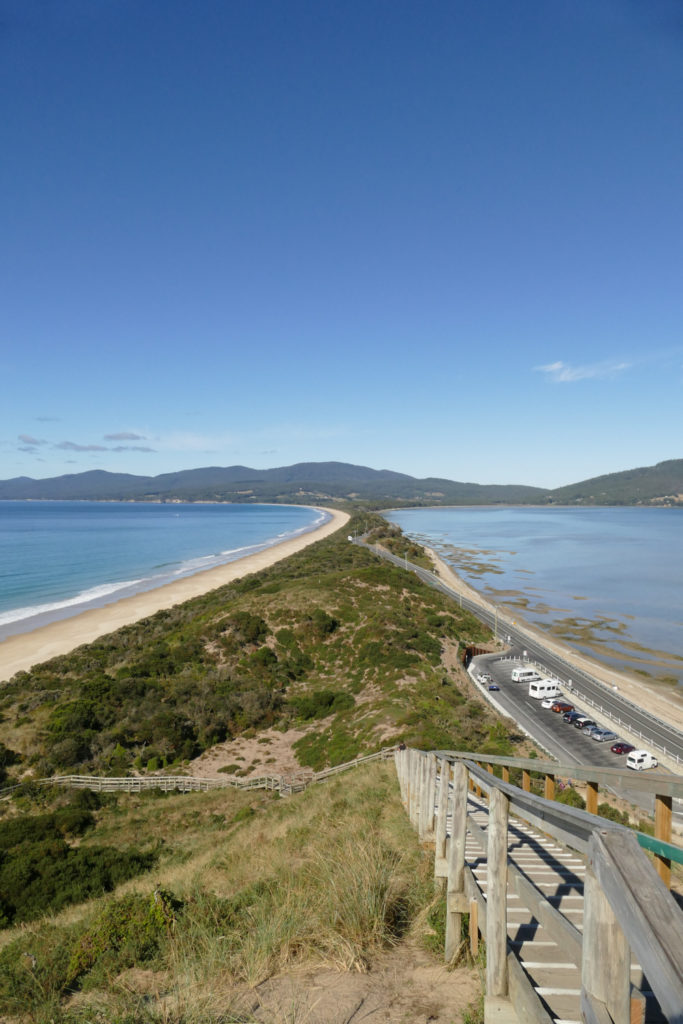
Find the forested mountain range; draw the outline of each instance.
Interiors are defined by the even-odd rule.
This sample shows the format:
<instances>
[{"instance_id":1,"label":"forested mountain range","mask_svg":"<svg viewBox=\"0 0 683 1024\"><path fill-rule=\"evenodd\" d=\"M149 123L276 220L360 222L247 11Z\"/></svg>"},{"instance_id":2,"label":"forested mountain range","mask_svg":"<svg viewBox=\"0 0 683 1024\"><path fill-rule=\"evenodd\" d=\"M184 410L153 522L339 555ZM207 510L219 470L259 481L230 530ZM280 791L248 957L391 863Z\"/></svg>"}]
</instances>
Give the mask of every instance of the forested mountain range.
<instances>
[{"instance_id":1,"label":"forested mountain range","mask_svg":"<svg viewBox=\"0 0 683 1024\"><path fill-rule=\"evenodd\" d=\"M168 500L252 502L364 502L380 507L391 505L562 504L661 504L674 505L683 503L683 459L598 477L552 490L522 485L487 485L436 478L420 479L401 473L338 462L300 463L291 466L262 470L241 466L200 468L152 476L140 476L96 470L39 480L24 476L0 482L0 499L67 500Z\"/></svg>"}]
</instances>

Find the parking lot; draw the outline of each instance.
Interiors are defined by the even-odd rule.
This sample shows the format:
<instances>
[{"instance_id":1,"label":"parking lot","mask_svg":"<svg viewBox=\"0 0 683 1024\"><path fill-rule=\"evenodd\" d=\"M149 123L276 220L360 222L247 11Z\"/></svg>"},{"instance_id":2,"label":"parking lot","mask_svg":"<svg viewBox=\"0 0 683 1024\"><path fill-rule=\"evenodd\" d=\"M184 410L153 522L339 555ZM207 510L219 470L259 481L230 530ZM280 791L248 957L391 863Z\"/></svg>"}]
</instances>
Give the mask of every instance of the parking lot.
<instances>
[{"instance_id":1,"label":"parking lot","mask_svg":"<svg viewBox=\"0 0 683 1024\"><path fill-rule=\"evenodd\" d=\"M470 670L475 679L483 673L491 677L491 682L485 680L479 683L482 689L541 746L553 757L566 764L584 764L626 769L626 756L613 753L610 749L615 740L598 742L573 725L565 722L562 714L542 707L542 701L529 696L529 682L512 682L512 671L522 665L521 661L494 655L482 655L473 660ZM597 723L616 732L610 720L597 718L591 708L574 701L568 688L562 684L562 695L559 699L565 700ZM490 685L499 686L498 690L488 691ZM617 737L628 742L628 738L617 733Z\"/></svg>"}]
</instances>

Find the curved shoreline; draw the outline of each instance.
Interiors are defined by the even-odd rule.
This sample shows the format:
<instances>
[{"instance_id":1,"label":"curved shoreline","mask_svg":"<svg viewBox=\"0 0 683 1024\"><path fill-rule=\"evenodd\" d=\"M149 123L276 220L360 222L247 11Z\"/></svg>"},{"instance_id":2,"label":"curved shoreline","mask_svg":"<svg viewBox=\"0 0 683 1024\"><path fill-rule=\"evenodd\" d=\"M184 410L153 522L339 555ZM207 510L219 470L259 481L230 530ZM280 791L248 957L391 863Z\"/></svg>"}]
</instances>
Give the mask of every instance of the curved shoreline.
<instances>
[{"instance_id":1,"label":"curved shoreline","mask_svg":"<svg viewBox=\"0 0 683 1024\"><path fill-rule=\"evenodd\" d=\"M318 508L332 518L318 528L241 558L121 599L39 627L29 632L15 634L0 642L0 683L8 680L16 673L53 657L66 654L80 645L92 642L100 636L223 586L246 575L269 567L342 528L350 517L347 513L327 508Z\"/></svg>"}]
</instances>

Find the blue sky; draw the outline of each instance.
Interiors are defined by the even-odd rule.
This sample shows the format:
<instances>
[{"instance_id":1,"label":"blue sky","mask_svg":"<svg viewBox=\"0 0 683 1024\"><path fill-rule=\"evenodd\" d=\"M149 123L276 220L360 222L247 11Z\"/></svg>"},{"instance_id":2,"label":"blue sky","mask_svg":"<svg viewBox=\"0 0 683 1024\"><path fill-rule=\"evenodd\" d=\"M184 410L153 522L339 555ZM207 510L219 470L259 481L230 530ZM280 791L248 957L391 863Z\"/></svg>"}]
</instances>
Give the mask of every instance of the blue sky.
<instances>
[{"instance_id":1,"label":"blue sky","mask_svg":"<svg viewBox=\"0 0 683 1024\"><path fill-rule=\"evenodd\" d=\"M1 334L0 477L43 477L92 469L151 474L205 465L279 466L301 461L337 460L449 479L554 486L683 455L683 9L677 0L450 0L446 2L382 0L0 0L0 84L3 155L0 165L0 330Z\"/></svg>"}]
</instances>

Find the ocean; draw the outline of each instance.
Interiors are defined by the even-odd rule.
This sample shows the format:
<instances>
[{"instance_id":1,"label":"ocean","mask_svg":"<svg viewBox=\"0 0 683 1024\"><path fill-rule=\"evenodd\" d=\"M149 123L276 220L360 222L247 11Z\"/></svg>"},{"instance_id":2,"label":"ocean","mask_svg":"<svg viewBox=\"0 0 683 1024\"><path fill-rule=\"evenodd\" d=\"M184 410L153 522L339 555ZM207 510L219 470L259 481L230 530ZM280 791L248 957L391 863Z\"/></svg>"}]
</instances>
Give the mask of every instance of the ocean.
<instances>
[{"instance_id":1,"label":"ocean","mask_svg":"<svg viewBox=\"0 0 683 1024\"><path fill-rule=\"evenodd\" d=\"M411 537L430 546L472 587L533 625L538 626L613 667L656 680L683 685L683 511L675 509L637 508L570 508L470 507L395 510L386 514Z\"/></svg>"},{"instance_id":2,"label":"ocean","mask_svg":"<svg viewBox=\"0 0 683 1024\"><path fill-rule=\"evenodd\" d=\"M328 514L310 507L279 505L181 504L66 501L0 501L0 639L160 585L234 560L313 529L329 519Z\"/></svg>"}]
</instances>

